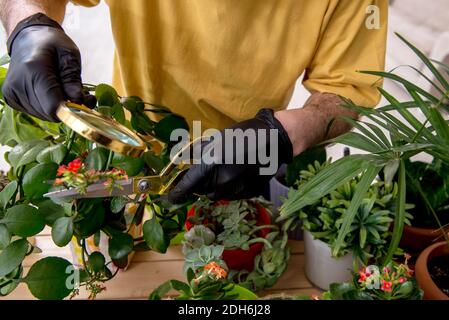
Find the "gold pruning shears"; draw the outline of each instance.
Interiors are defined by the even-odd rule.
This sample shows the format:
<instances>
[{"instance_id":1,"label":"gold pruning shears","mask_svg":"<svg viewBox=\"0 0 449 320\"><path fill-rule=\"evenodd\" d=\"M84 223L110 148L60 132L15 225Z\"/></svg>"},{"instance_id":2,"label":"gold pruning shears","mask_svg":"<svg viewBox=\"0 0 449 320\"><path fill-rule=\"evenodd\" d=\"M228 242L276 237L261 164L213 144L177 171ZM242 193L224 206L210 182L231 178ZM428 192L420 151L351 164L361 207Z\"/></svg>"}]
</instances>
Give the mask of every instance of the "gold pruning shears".
<instances>
[{"instance_id":1,"label":"gold pruning shears","mask_svg":"<svg viewBox=\"0 0 449 320\"><path fill-rule=\"evenodd\" d=\"M108 149L126 156L139 157L147 150L147 146L142 138L134 132L118 122L84 106L69 102L63 102L57 110L57 115L60 120L71 129L85 138ZM193 141L182 149L172 158L170 162L158 175L128 178L123 180L115 181L113 190L108 189L102 181L91 185L87 188L86 192L80 193L76 188L60 190L48 193L43 196L55 199L73 199L92 198L111 197L124 195L143 194L148 193L152 194L165 195L173 188L183 175L189 168L189 164L185 163L180 160L183 153L186 149L191 147L196 141Z\"/></svg>"}]
</instances>

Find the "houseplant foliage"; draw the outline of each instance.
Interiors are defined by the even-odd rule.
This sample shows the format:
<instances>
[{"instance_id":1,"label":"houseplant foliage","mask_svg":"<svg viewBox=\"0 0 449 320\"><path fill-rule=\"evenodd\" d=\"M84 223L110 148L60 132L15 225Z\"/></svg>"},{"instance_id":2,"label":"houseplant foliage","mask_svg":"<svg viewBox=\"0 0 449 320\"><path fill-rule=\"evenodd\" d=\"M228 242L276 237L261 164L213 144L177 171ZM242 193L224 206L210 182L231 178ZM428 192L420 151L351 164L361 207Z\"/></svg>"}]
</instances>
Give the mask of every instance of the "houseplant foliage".
<instances>
[{"instance_id":1,"label":"houseplant foliage","mask_svg":"<svg viewBox=\"0 0 449 320\"><path fill-rule=\"evenodd\" d=\"M353 281L350 283L337 283L331 284L329 291L323 294L323 299L328 300L421 300L423 295L413 275L413 271L405 264L400 264L390 263L383 267L372 265L362 268L359 272L353 274Z\"/></svg>"},{"instance_id":2,"label":"houseplant foliage","mask_svg":"<svg viewBox=\"0 0 449 320\"><path fill-rule=\"evenodd\" d=\"M384 265L390 262L399 245L406 217L406 177L405 162L419 153L424 152L445 163L449 163L449 125L443 115L449 110L448 101L449 83L434 64L440 64L442 68L449 72L449 67L430 60L419 50L402 37L398 35L405 44L417 55L437 81L432 80L420 71L416 70L433 86L441 97L437 97L393 72L363 71L364 73L391 79L402 85L409 94L411 101L405 102L400 102L385 90L379 88L380 93L391 103L383 108L369 109L358 106L347 100L345 107L357 111L370 122L362 120L358 121L346 118L358 131L345 134L331 141L364 150L368 154L359 154L345 157L333 163L302 186L300 190L292 190L288 200L282 206L281 215L286 219L307 206L311 205L324 196L354 178L360 176L356 191L348 208L343 217L333 252L336 256L344 246L344 241L351 228L357 213L363 201L364 196L379 173L383 173L386 182L392 181L396 176L398 187L398 195L396 201L393 234L387 252L383 260ZM421 121L411 113L411 108L424 114L426 121Z\"/></svg>"},{"instance_id":3,"label":"houseplant foliage","mask_svg":"<svg viewBox=\"0 0 449 320\"><path fill-rule=\"evenodd\" d=\"M379 261L386 253L391 236L391 224L394 218L395 202L398 191L397 184L376 180L368 189L362 200L349 231L344 240L344 244L338 252L339 257L351 252L356 260L355 265ZM314 238L327 243L332 250L335 248L338 232L343 220L343 217L348 209L355 194L361 178L357 176L341 185L318 201L304 208L294 216L287 220L283 227L288 227L299 217L305 229L311 232ZM308 166L308 170L302 170L297 181L298 190L323 170L330 165L331 159L323 163L316 161ZM407 218L411 218L407 213Z\"/></svg>"},{"instance_id":4,"label":"houseplant foliage","mask_svg":"<svg viewBox=\"0 0 449 320\"><path fill-rule=\"evenodd\" d=\"M253 300L257 299L257 295L245 288L233 283L227 279L227 272L224 268L214 261L213 261L201 267L195 272L191 269L188 270L187 275L188 284L177 280L170 280L163 284L152 292L149 297L150 300L161 300L168 294L170 290L175 290L180 293L173 299L180 300Z\"/></svg>"},{"instance_id":5,"label":"houseplant foliage","mask_svg":"<svg viewBox=\"0 0 449 320\"><path fill-rule=\"evenodd\" d=\"M183 249L185 256L185 264L184 271L192 270L195 274L208 263L214 262L226 270L228 280L248 289L256 292L268 287L272 287L286 269L290 254L287 245L288 238L286 232L281 231L278 226L270 224L261 224L261 219L256 216L268 211L269 203L260 198L248 200L210 202L204 198L194 205L195 214L188 217L188 232L184 234Z\"/></svg>"},{"instance_id":6,"label":"houseplant foliage","mask_svg":"<svg viewBox=\"0 0 449 320\"><path fill-rule=\"evenodd\" d=\"M83 187L87 184L104 179L113 186L114 180L145 174L154 174L159 172L169 160L169 152L172 146L169 140L171 131L178 128L189 128L183 118L170 112L167 108L146 103L137 97L120 97L112 87L102 84L96 86L86 85L85 90L94 92L98 101L96 110L114 119L147 138L148 150L142 157L137 159L123 156L96 145L76 134L63 124L45 122L14 110L7 106L3 100L0 109L0 144L13 148L4 157L11 167L7 175L9 182L0 193L0 286L0 295L8 295L21 282L25 282L33 295L41 299L60 299L77 292L78 287L85 286L94 296L103 290L102 284L115 276L108 267L112 264L120 268L127 265L129 255L136 250L151 250L165 252L172 238L183 229L186 213L186 205L173 205L152 195L77 200L55 202L42 196L47 192L63 186L52 186L53 181L60 185ZM55 257L47 257L35 263L25 276L23 272L22 262L26 256L38 250L28 239L42 231L45 225L51 226L53 240L57 246L65 246L74 238L82 249L83 265L81 270L75 270L69 261ZM89 255L86 249L86 239L91 237L98 243L101 231L109 237L109 253L112 261L107 262L102 253L96 252ZM143 237L133 238L128 231L135 226L143 228ZM0 85L7 72L6 68L0 68ZM144 210L150 213L150 219L143 221ZM151 120L147 113L153 113L157 120ZM152 136L163 143L159 144L151 140ZM66 284L71 275L74 280Z\"/></svg>"}]
</instances>

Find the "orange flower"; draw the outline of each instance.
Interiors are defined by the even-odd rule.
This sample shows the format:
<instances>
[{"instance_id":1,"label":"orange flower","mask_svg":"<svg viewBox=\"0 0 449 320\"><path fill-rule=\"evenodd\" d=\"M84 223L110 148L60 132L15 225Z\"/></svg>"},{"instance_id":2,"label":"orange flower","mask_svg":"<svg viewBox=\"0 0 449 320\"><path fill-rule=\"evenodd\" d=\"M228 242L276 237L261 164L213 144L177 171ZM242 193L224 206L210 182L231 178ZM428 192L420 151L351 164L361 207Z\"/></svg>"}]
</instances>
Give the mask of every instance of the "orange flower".
<instances>
[{"instance_id":1,"label":"orange flower","mask_svg":"<svg viewBox=\"0 0 449 320\"><path fill-rule=\"evenodd\" d=\"M57 186L63 185L64 184L64 180L62 179L57 178L59 179L55 179L54 185Z\"/></svg>"},{"instance_id":2,"label":"orange flower","mask_svg":"<svg viewBox=\"0 0 449 320\"><path fill-rule=\"evenodd\" d=\"M215 262L208 263L210 264L205 265L204 270L207 271L208 274L212 274L213 275L218 279L223 279L227 277L227 273L225 269L222 268L219 264Z\"/></svg>"},{"instance_id":3,"label":"orange flower","mask_svg":"<svg viewBox=\"0 0 449 320\"><path fill-rule=\"evenodd\" d=\"M63 165L59 166L59 167L57 171L57 175L58 177L62 176L67 169L68 168L64 165Z\"/></svg>"}]
</instances>

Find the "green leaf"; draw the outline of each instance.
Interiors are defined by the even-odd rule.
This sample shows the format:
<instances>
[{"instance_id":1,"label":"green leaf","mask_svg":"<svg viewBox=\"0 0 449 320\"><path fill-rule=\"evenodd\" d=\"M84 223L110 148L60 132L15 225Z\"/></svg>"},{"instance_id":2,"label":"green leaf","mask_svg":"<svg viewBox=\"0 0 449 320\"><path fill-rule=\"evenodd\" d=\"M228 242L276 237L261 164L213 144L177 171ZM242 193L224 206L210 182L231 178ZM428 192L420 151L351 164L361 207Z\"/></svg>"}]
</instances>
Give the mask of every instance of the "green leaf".
<instances>
[{"instance_id":1,"label":"green leaf","mask_svg":"<svg viewBox=\"0 0 449 320\"><path fill-rule=\"evenodd\" d=\"M339 230L335 245L332 251L333 256L338 256L339 251L342 247L347 234L349 233L350 229L358 210L367 191L369 187L378 174L381 168L377 166L370 164L367 168L357 186L356 191L347 210L344 213L342 218L343 222Z\"/></svg>"},{"instance_id":2,"label":"green leaf","mask_svg":"<svg viewBox=\"0 0 449 320\"><path fill-rule=\"evenodd\" d=\"M59 300L68 296L73 290L70 277L73 277L74 268L70 262L64 259L56 257L48 257L40 260L31 267L27 275L23 280L27 284L30 291L36 298L44 300Z\"/></svg>"},{"instance_id":3,"label":"green leaf","mask_svg":"<svg viewBox=\"0 0 449 320\"><path fill-rule=\"evenodd\" d=\"M9 55L6 54L4 55L0 58L0 66L3 66L9 63L10 62L10 58Z\"/></svg>"},{"instance_id":4,"label":"green leaf","mask_svg":"<svg viewBox=\"0 0 449 320\"><path fill-rule=\"evenodd\" d=\"M41 151L37 156L36 158L37 162L42 163L55 163L59 165L62 163L68 151L66 146L61 144L57 144L59 145L54 145L46 148Z\"/></svg>"},{"instance_id":5,"label":"green leaf","mask_svg":"<svg viewBox=\"0 0 449 320\"><path fill-rule=\"evenodd\" d=\"M441 74L426 55L414 46L402 36L398 33L395 33L408 47L412 49L412 50L428 68L444 88L446 92L447 91L449 90L449 84L442 74Z\"/></svg>"},{"instance_id":6,"label":"green leaf","mask_svg":"<svg viewBox=\"0 0 449 320\"><path fill-rule=\"evenodd\" d=\"M299 177L300 171L307 169L307 166L315 161L322 163L326 161L326 149L321 146L315 147L309 149L297 156L293 158L293 160L287 167L285 177L287 186L293 186Z\"/></svg>"},{"instance_id":7,"label":"green leaf","mask_svg":"<svg viewBox=\"0 0 449 320\"><path fill-rule=\"evenodd\" d=\"M63 207L62 206L55 203L51 200L50 199L46 199L36 203L34 203L38 208L39 212L44 218L46 224L52 227L56 220L60 218L65 216L65 212ZM67 206L71 206L71 204L66 204Z\"/></svg>"},{"instance_id":8,"label":"green leaf","mask_svg":"<svg viewBox=\"0 0 449 320\"><path fill-rule=\"evenodd\" d=\"M123 197L116 197L112 198L110 207L112 212L115 213L119 213L124 209L126 205L129 201L127 197Z\"/></svg>"},{"instance_id":9,"label":"green leaf","mask_svg":"<svg viewBox=\"0 0 449 320\"><path fill-rule=\"evenodd\" d=\"M121 259L127 256L132 252L134 244L133 237L130 235L126 233L118 233L113 235L113 237L109 239L109 247L108 251L111 258L115 260L120 259Z\"/></svg>"},{"instance_id":10,"label":"green leaf","mask_svg":"<svg viewBox=\"0 0 449 320\"><path fill-rule=\"evenodd\" d=\"M93 149L88 155L85 161L86 165L88 169L101 170L105 170L105 167L107 163L109 152L110 151L105 148L100 147Z\"/></svg>"},{"instance_id":11,"label":"green leaf","mask_svg":"<svg viewBox=\"0 0 449 320\"><path fill-rule=\"evenodd\" d=\"M0 208L2 209L6 209L6 207L13 197L17 191L18 185L17 181L13 181L4 187L4 188L0 193Z\"/></svg>"},{"instance_id":12,"label":"green leaf","mask_svg":"<svg viewBox=\"0 0 449 320\"><path fill-rule=\"evenodd\" d=\"M66 246L71 240L73 235L73 222L72 218L68 217L62 217L58 219L57 219L54 224L51 231L52 238L54 242L57 246L62 247Z\"/></svg>"},{"instance_id":13,"label":"green leaf","mask_svg":"<svg viewBox=\"0 0 449 320\"><path fill-rule=\"evenodd\" d=\"M11 239L11 235L9 231L6 226L7 225L1 224L0 225L0 250L2 250L6 248L10 243Z\"/></svg>"},{"instance_id":14,"label":"green leaf","mask_svg":"<svg viewBox=\"0 0 449 320\"><path fill-rule=\"evenodd\" d=\"M36 166L31 169L24 175L23 182L23 188L25 195L28 199L39 199L43 197L43 195L49 191L52 185L52 181L56 178L56 173L59 166L55 163L46 163L44 164L40 164Z\"/></svg>"},{"instance_id":15,"label":"green leaf","mask_svg":"<svg viewBox=\"0 0 449 320\"><path fill-rule=\"evenodd\" d=\"M302 186L300 190L291 189L287 199L282 205L280 213L282 218L287 218L296 212L309 205L313 204L320 199L348 181L352 179L364 171L368 162L369 158L362 155L352 155L340 159L324 169Z\"/></svg>"},{"instance_id":16,"label":"green leaf","mask_svg":"<svg viewBox=\"0 0 449 320\"><path fill-rule=\"evenodd\" d=\"M99 107L100 106L104 106L113 107L116 103L120 103L119 102L118 94L114 88L106 84L100 84L96 86L95 95L97 99Z\"/></svg>"},{"instance_id":17,"label":"green leaf","mask_svg":"<svg viewBox=\"0 0 449 320\"><path fill-rule=\"evenodd\" d=\"M394 224L391 241L389 246L388 251L383 261L383 265L388 264L391 260L399 245L402 235L404 226L405 216L406 192L406 179L405 164L403 160L401 160L399 168L398 189L398 195L396 199L396 208Z\"/></svg>"},{"instance_id":18,"label":"green leaf","mask_svg":"<svg viewBox=\"0 0 449 320\"><path fill-rule=\"evenodd\" d=\"M14 270L21 264L27 253L29 248L29 242L25 239L20 239L13 242L6 247L0 254L0 278L4 277L10 273Z\"/></svg>"},{"instance_id":19,"label":"green leaf","mask_svg":"<svg viewBox=\"0 0 449 320\"><path fill-rule=\"evenodd\" d=\"M102 202L91 204L92 202L88 200L83 200L87 208L82 211L82 216L80 220L74 222L74 233L80 238L86 238L96 233L102 226L104 222L105 218L105 210Z\"/></svg>"},{"instance_id":20,"label":"green leaf","mask_svg":"<svg viewBox=\"0 0 449 320\"><path fill-rule=\"evenodd\" d=\"M100 272L104 270L106 261L104 255L100 252L93 252L89 257L88 262L88 266L95 272Z\"/></svg>"},{"instance_id":21,"label":"green leaf","mask_svg":"<svg viewBox=\"0 0 449 320\"><path fill-rule=\"evenodd\" d=\"M356 132L348 132L330 141L337 143L340 143L345 145L359 149L372 153L378 153L386 150L375 141L363 135Z\"/></svg>"},{"instance_id":22,"label":"green leaf","mask_svg":"<svg viewBox=\"0 0 449 320\"><path fill-rule=\"evenodd\" d=\"M158 122L156 124L154 128L155 137L165 143L174 142L169 139L173 130L180 129L184 129L188 131L189 127L185 119L178 115L174 114L170 114Z\"/></svg>"},{"instance_id":23,"label":"green leaf","mask_svg":"<svg viewBox=\"0 0 449 320\"><path fill-rule=\"evenodd\" d=\"M165 235L162 227L155 217L151 219L146 221L143 226L143 236L146 242L153 250L161 253L165 253L169 245L169 241Z\"/></svg>"},{"instance_id":24,"label":"green leaf","mask_svg":"<svg viewBox=\"0 0 449 320\"><path fill-rule=\"evenodd\" d=\"M165 165L164 161L157 155L152 151L151 150L144 153L143 158L148 167L150 167L152 169L157 173L161 172Z\"/></svg>"},{"instance_id":25,"label":"green leaf","mask_svg":"<svg viewBox=\"0 0 449 320\"><path fill-rule=\"evenodd\" d=\"M22 204L13 207L7 210L5 216L0 222L5 224L10 231L14 234L21 237L30 237L37 234L42 231L45 226L45 222L44 219L37 209L28 205Z\"/></svg>"},{"instance_id":26,"label":"green leaf","mask_svg":"<svg viewBox=\"0 0 449 320\"><path fill-rule=\"evenodd\" d=\"M8 156L8 160L13 167L17 167L23 166L35 161L39 153L43 150L48 147L48 142L39 140L30 140L32 141L27 141L17 145L11 150Z\"/></svg>"},{"instance_id":27,"label":"green leaf","mask_svg":"<svg viewBox=\"0 0 449 320\"><path fill-rule=\"evenodd\" d=\"M141 98L134 96L130 96L132 97L126 97L122 99L122 102L125 108L131 112L134 113L140 113L144 112L145 105L144 104Z\"/></svg>"},{"instance_id":28,"label":"green leaf","mask_svg":"<svg viewBox=\"0 0 449 320\"><path fill-rule=\"evenodd\" d=\"M258 296L253 292L246 288L239 285L234 285L232 289L226 293L227 296L231 295L235 295L238 296L234 299L239 300L258 300Z\"/></svg>"},{"instance_id":29,"label":"green leaf","mask_svg":"<svg viewBox=\"0 0 449 320\"><path fill-rule=\"evenodd\" d=\"M116 103L112 108L112 115L116 121L122 124L125 124L126 120L124 109L122 104L118 103Z\"/></svg>"},{"instance_id":30,"label":"green leaf","mask_svg":"<svg viewBox=\"0 0 449 320\"><path fill-rule=\"evenodd\" d=\"M112 162L112 166L115 168L122 169L130 176L134 176L140 173L145 165L145 161L141 158L135 158L124 156L120 154L114 154L114 156Z\"/></svg>"}]
</instances>

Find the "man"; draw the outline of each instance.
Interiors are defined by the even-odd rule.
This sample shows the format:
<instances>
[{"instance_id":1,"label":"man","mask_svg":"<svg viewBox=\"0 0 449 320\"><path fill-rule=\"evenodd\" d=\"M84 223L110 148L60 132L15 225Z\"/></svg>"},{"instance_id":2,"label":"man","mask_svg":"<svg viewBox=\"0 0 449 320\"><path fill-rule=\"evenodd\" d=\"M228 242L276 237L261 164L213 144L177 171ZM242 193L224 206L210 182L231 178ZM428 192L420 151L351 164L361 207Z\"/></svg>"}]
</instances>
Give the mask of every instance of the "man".
<instances>
[{"instance_id":1,"label":"man","mask_svg":"<svg viewBox=\"0 0 449 320\"><path fill-rule=\"evenodd\" d=\"M373 85L377 78L361 74L356 70L383 70L385 56L387 0L136 0L130 1L108 0L116 46L114 85L123 96L138 95L149 101L167 106L190 121L201 120L203 127L227 128L262 131L277 130L276 139L267 139L265 145L245 143L244 155L269 149L271 144L276 143L279 163L290 161L293 156L322 141L348 131L351 127L338 117L346 115L354 118L358 115L342 107L340 95L366 107L375 107L380 97ZM91 106L96 102L82 91L80 54L76 46L60 27L68 0L0 0L2 20L8 35L8 49L11 56L10 70L3 88L4 98L10 106L43 119L57 121L55 112L60 102L67 99ZM259 174L261 163L223 164L218 162L210 164L204 163L194 165L169 196L173 202L182 201L192 193L206 194L213 199L248 197L257 194L270 178ZM303 85L313 94L302 109L285 110L296 81L304 70L305 74ZM373 7L378 9L380 24L374 28L368 28L366 22ZM74 0L78 5L95 6L100 0Z\"/></svg>"}]
</instances>

